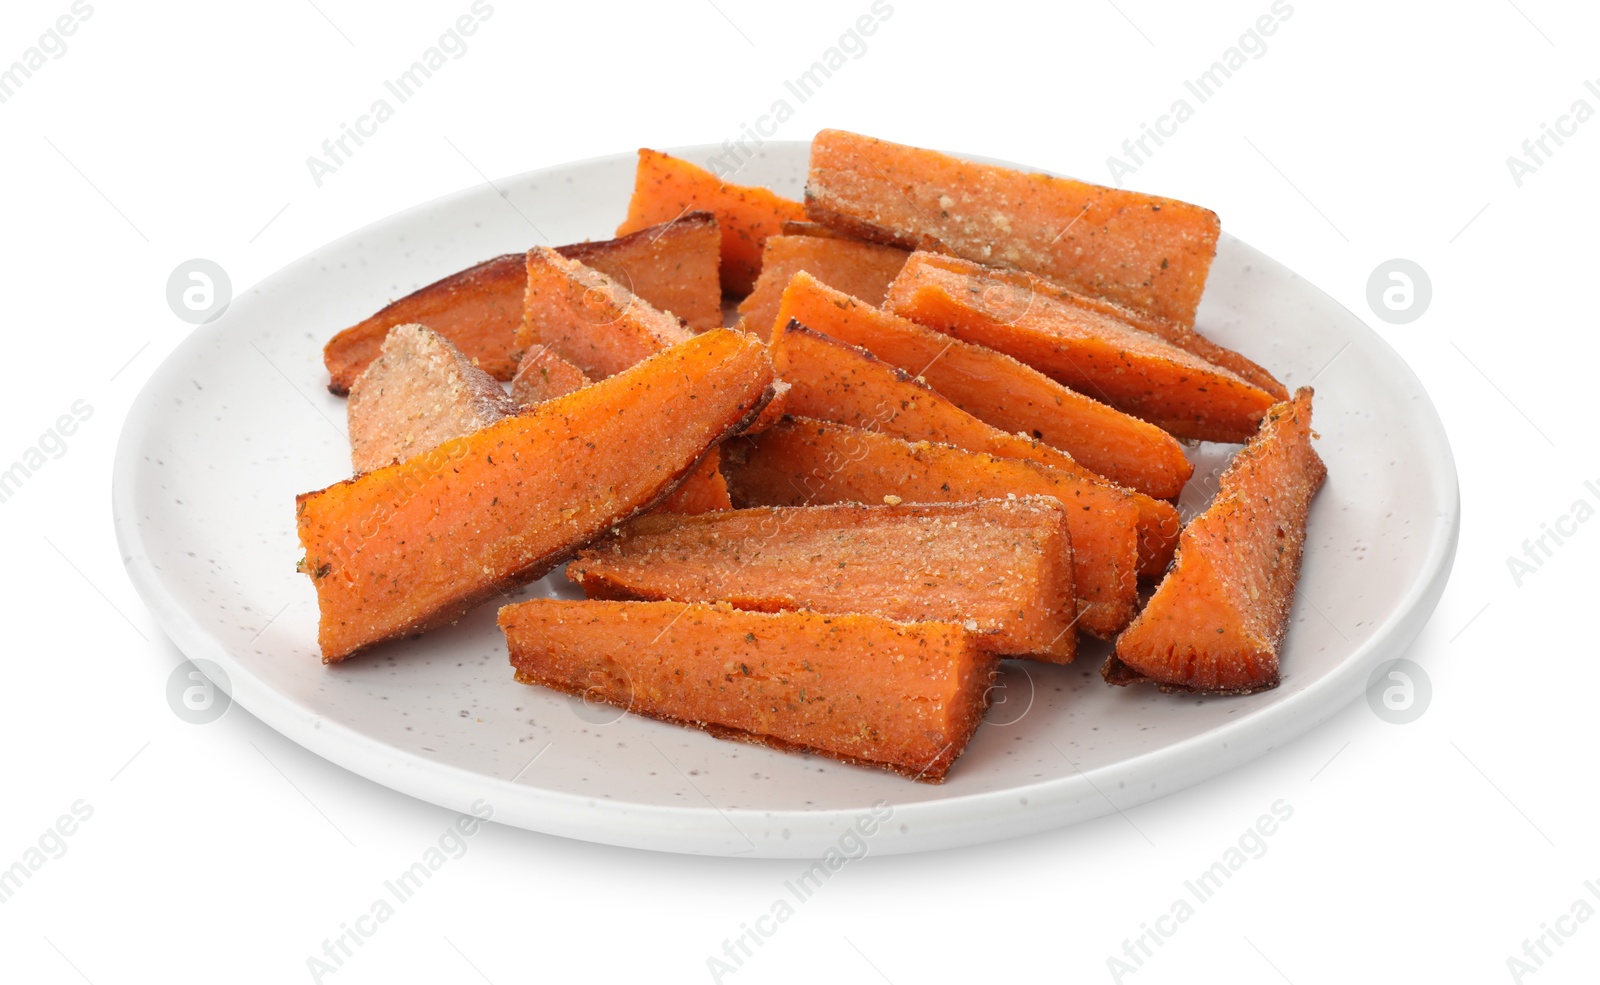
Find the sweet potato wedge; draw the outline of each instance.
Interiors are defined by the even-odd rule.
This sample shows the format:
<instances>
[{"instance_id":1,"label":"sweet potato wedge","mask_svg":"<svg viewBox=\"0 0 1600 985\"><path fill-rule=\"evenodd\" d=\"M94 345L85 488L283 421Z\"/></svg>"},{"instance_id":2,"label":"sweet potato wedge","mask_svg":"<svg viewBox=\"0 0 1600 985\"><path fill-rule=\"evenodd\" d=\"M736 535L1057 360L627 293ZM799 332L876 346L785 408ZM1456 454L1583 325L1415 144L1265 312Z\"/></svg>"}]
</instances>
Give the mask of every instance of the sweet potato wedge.
<instances>
[{"instance_id":1,"label":"sweet potato wedge","mask_svg":"<svg viewBox=\"0 0 1600 985\"><path fill-rule=\"evenodd\" d=\"M1225 370L1115 318L1062 301L1045 290L1030 290L1011 276L996 276L980 264L918 252L911 257L891 288L887 308L892 312L961 339L1004 352L1069 387L1158 426L1181 438L1242 443L1254 434L1261 417L1275 401L1271 394Z\"/></svg>"},{"instance_id":2,"label":"sweet potato wedge","mask_svg":"<svg viewBox=\"0 0 1600 985\"><path fill-rule=\"evenodd\" d=\"M789 418L759 435L734 439L723 446L723 469L735 507L823 505L833 503L931 503L1050 495L1065 504L1073 555L1073 576L1078 602L1078 628L1106 638L1128 624L1133 616L1139 564L1138 509L1132 492L1022 460L998 457L927 442L910 443L889 435L812 419Z\"/></svg>"},{"instance_id":3,"label":"sweet potato wedge","mask_svg":"<svg viewBox=\"0 0 1600 985\"><path fill-rule=\"evenodd\" d=\"M527 348L522 354L517 371L511 382L510 396L520 408L525 410L588 385L592 382L582 370L559 356L553 349L545 345L534 345Z\"/></svg>"},{"instance_id":4,"label":"sweet potato wedge","mask_svg":"<svg viewBox=\"0 0 1600 985\"><path fill-rule=\"evenodd\" d=\"M1047 294L1066 305L1111 318L1155 336L1208 362L1226 369L1282 400L1288 399L1288 391L1271 373L1237 351L1222 346L1200 334L1192 327L1137 311L1111 301L1074 291L1029 272L996 267L984 267L984 276ZM970 271L972 266L959 258L923 253L918 262L937 264L956 272Z\"/></svg>"},{"instance_id":5,"label":"sweet potato wedge","mask_svg":"<svg viewBox=\"0 0 1600 985\"><path fill-rule=\"evenodd\" d=\"M450 439L479 429L517 412L519 407L492 376L475 366L449 340L422 325L408 324L391 328L378 355L353 383L346 408L354 471L360 474L427 452Z\"/></svg>"},{"instance_id":6,"label":"sweet potato wedge","mask_svg":"<svg viewBox=\"0 0 1600 985\"><path fill-rule=\"evenodd\" d=\"M315 584L320 612L319 641L325 662L335 662L373 644L453 621L476 604L546 573L574 550L610 527L654 506L677 486L714 444L755 418L767 398L772 380L770 361L758 339L730 330L717 330L691 339L616 376L443 444L433 451L296 498L298 532L305 554L300 566Z\"/></svg>"},{"instance_id":7,"label":"sweet potato wedge","mask_svg":"<svg viewBox=\"0 0 1600 985\"><path fill-rule=\"evenodd\" d=\"M806 195L807 216L860 237L910 248L945 252L977 261L1034 272L1071 289L1111 300L1144 313L1192 327L1221 230L1216 213L1184 202L1047 175L961 160L944 154L836 130L823 130L813 139Z\"/></svg>"},{"instance_id":8,"label":"sweet potato wedge","mask_svg":"<svg viewBox=\"0 0 1600 985\"><path fill-rule=\"evenodd\" d=\"M1104 670L1107 681L1120 684L1143 678L1170 689L1243 694L1276 686L1280 679L1279 652L1288 624L1300 568L1311 500L1326 478L1326 468L1311 445L1311 389L1302 387L1291 401L1273 406L1257 434L1236 457L1222 477L1216 499L1183 532L1176 561L1138 618L1117 638L1115 654Z\"/></svg>"},{"instance_id":9,"label":"sweet potato wedge","mask_svg":"<svg viewBox=\"0 0 1600 985\"><path fill-rule=\"evenodd\" d=\"M867 615L827 615L810 612L761 613L693 603L537 599L502 607L499 615L517 680L609 703L639 714L778 749L814 751L848 763L886 768L921 781L941 782L981 721L997 664L960 625L943 622L902 624Z\"/></svg>"},{"instance_id":10,"label":"sweet potato wedge","mask_svg":"<svg viewBox=\"0 0 1600 985\"><path fill-rule=\"evenodd\" d=\"M691 211L674 219L609 240L586 242L555 248L563 256L605 273L656 309L686 322L691 331L698 333L722 327L722 294L720 284L720 256L722 237L717 218L707 211Z\"/></svg>"},{"instance_id":11,"label":"sweet potato wedge","mask_svg":"<svg viewBox=\"0 0 1600 985\"><path fill-rule=\"evenodd\" d=\"M631 520L619 533L581 552L567 567L567 576L592 598L727 602L737 608L764 611L795 609L875 615L900 622L947 621L963 624L989 652L1067 664L1074 655L1076 609L1066 509L1052 497L945 504L764 507L691 517L655 516Z\"/></svg>"},{"instance_id":12,"label":"sweet potato wedge","mask_svg":"<svg viewBox=\"0 0 1600 985\"><path fill-rule=\"evenodd\" d=\"M738 309L744 329L767 339L772 333L785 289L795 275L804 272L819 281L871 304L881 304L891 283L909 256L907 251L892 247L831 237L781 235L769 237L765 245L761 272L752 293L741 302Z\"/></svg>"},{"instance_id":13,"label":"sweet potato wedge","mask_svg":"<svg viewBox=\"0 0 1600 985\"><path fill-rule=\"evenodd\" d=\"M782 325L793 319L818 332L862 348L921 381L965 411L1001 431L1027 434L1067 453L1081 465L1111 481L1164 500L1177 497L1194 469L1176 440L1160 429L1069 389L1016 360L985 347L969 344L882 310L819 281L803 271L795 275L784 292L777 320Z\"/></svg>"},{"instance_id":14,"label":"sweet potato wedge","mask_svg":"<svg viewBox=\"0 0 1600 985\"><path fill-rule=\"evenodd\" d=\"M516 332L516 347L523 351L537 344L546 344L593 379L603 379L622 371L653 354L692 337L692 333L672 316L657 310L610 277L545 247L535 247L528 252L526 260L527 278L524 317Z\"/></svg>"},{"instance_id":15,"label":"sweet potato wedge","mask_svg":"<svg viewBox=\"0 0 1600 985\"><path fill-rule=\"evenodd\" d=\"M659 223L668 222L694 209L714 212L721 229L721 286L725 293L742 297L752 289L761 266L762 247L767 237L779 232L784 221L804 218L804 205L763 188L726 183L714 174L694 164L657 151L640 148L636 180L626 219L616 230L619 236Z\"/></svg>"},{"instance_id":16,"label":"sweet potato wedge","mask_svg":"<svg viewBox=\"0 0 1600 985\"><path fill-rule=\"evenodd\" d=\"M792 386L785 405L788 413L889 433L910 441L929 440L972 451L1035 462L1073 475L1087 482L1109 485L1104 478L1076 463L1071 456L1034 438L1003 432L981 421L906 373L861 348L824 335L792 320L774 334L770 346L775 372ZM1141 575L1158 576L1170 562L1180 529L1179 515L1172 505L1137 492L1128 491L1138 508L1138 537Z\"/></svg>"},{"instance_id":17,"label":"sweet potato wedge","mask_svg":"<svg viewBox=\"0 0 1600 985\"><path fill-rule=\"evenodd\" d=\"M389 328L402 323L423 323L451 340L483 369L502 381L511 379L518 365L514 337L523 317L526 286L526 258L524 252L499 256L447 277L388 305L368 319L337 334L325 347L324 360L330 374L329 390L343 396L355 378L376 355ZM721 326L721 293L716 278L721 239L714 215L691 211L674 222L653 226L613 240L557 246L556 251L611 276L653 306L687 320L692 330L701 331Z\"/></svg>"}]
</instances>

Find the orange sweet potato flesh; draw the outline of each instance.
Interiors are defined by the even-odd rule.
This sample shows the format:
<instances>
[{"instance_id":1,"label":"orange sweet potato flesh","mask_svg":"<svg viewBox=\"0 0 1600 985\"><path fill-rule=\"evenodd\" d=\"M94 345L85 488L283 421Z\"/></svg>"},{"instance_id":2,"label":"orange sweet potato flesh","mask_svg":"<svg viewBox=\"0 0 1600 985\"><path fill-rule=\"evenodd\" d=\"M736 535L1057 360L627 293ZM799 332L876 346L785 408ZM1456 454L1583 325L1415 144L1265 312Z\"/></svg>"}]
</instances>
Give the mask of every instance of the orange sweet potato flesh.
<instances>
[{"instance_id":1,"label":"orange sweet potato flesh","mask_svg":"<svg viewBox=\"0 0 1600 985\"><path fill-rule=\"evenodd\" d=\"M1073 475L1087 482L1110 485L1102 478L1074 461L1071 456L1034 438L1005 433L981 421L906 373L861 348L824 335L792 320L774 334L770 346L775 372L792 386L785 405L788 413L887 433L912 441L935 441L972 451L1035 462ZM1128 494L1137 506L1141 574L1158 576L1171 560L1181 523L1173 505L1130 490Z\"/></svg>"},{"instance_id":2,"label":"orange sweet potato flesh","mask_svg":"<svg viewBox=\"0 0 1600 985\"><path fill-rule=\"evenodd\" d=\"M741 297L750 291L760 270L763 245L767 237L780 232L785 221L804 219L804 205L763 188L726 183L714 174L694 164L657 151L640 148L635 187L624 222L616 229L619 236L659 223L668 222L689 211L702 210L714 213L722 234L720 275L723 292Z\"/></svg>"},{"instance_id":3,"label":"orange sweet potato flesh","mask_svg":"<svg viewBox=\"0 0 1600 985\"><path fill-rule=\"evenodd\" d=\"M771 237L766 242L761 273L751 294L741 302L738 309L743 321L741 327L766 339L772 334L785 289L795 275L803 272L825 284L875 305L882 302L892 281L904 264L909 252L897 248L830 237L780 235Z\"/></svg>"},{"instance_id":4,"label":"orange sweet potato flesh","mask_svg":"<svg viewBox=\"0 0 1600 985\"><path fill-rule=\"evenodd\" d=\"M1228 371L1116 318L1062 301L1045 290L1032 290L1011 276L994 276L987 267L961 260L918 252L911 257L891 288L887 308L892 312L961 339L1004 352L1069 387L1158 426L1177 437L1226 442L1246 442L1274 399L1271 394Z\"/></svg>"},{"instance_id":5,"label":"orange sweet potato flesh","mask_svg":"<svg viewBox=\"0 0 1600 985\"><path fill-rule=\"evenodd\" d=\"M1326 468L1311 445L1311 389L1302 387L1291 401L1273 406L1259 431L1224 472L1215 502L1184 529L1177 559L1141 614L1117 639L1115 655L1104 670L1107 680L1120 684L1144 678L1169 689L1243 694L1276 686L1280 679L1279 652L1287 628L1299 574L1311 500L1326 478Z\"/></svg>"},{"instance_id":6,"label":"orange sweet potato flesh","mask_svg":"<svg viewBox=\"0 0 1600 985\"><path fill-rule=\"evenodd\" d=\"M1153 335L1208 362L1226 369L1282 400L1289 399L1288 390L1270 372L1238 352L1220 345L1200 334L1192 327L1136 311L1114 302L1073 291L1028 272L987 266L985 276L1042 292L1068 305L1120 321ZM961 271L973 268L956 258L924 254L918 262L943 264L947 269Z\"/></svg>"},{"instance_id":7,"label":"orange sweet potato flesh","mask_svg":"<svg viewBox=\"0 0 1600 985\"><path fill-rule=\"evenodd\" d=\"M693 334L670 315L659 311L609 276L545 247L535 247L526 254L527 279L523 322L516 328L516 347L522 351L538 344L546 344L592 379L603 379L625 370L649 356L689 338Z\"/></svg>"},{"instance_id":8,"label":"orange sweet potato flesh","mask_svg":"<svg viewBox=\"0 0 1600 985\"><path fill-rule=\"evenodd\" d=\"M615 525L653 507L679 484L712 446L759 414L773 382L770 362L760 341L731 330L715 330L687 341L615 376L446 443L433 451L296 498L298 531L305 554L301 567L315 584L320 612L319 641L325 662L335 662L371 645L455 620L475 605L546 573L578 547Z\"/></svg>"},{"instance_id":9,"label":"orange sweet potato flesh","mask_svg":"<svg viewBox=\"0 0 1600 985\"><path fill-rule=\"evenodd\" d=\"M375 356L390 327L406 323L422 323L445 336L498 380L511 380L518 365L514 335L522 320L526 283L525 253L500 256L446 277L388 305L368 319L337 334L325 347L324 360L330 374L329 390L342 396ZM714 215L692 211L672 222L654 226L617 239L559 246L556 251L611 276L652 305L687 320L692 330L702 331L721 326L721 293L716 278L721 238Z\"/></svg>"},{"instance_id":10,"label":"orange sweet potato flesh","mask_svg":"<svg viewBox=\"0 0 1600 985\"><path fill-rule=\"evenodd\" d=\"M801 272L792 279L783 295L777 321L786 325L791 318L818 332L868 350L882 360L922 380L936 392L980 420L1006 432L1027 434L1067 453L1082 466L1112 481L1160 499L1177 498L1194 469L1177 441L1161 429L1069 389L1007 355L961 341L882 310Z\"/></svg>"},{"instance_id":11,"label":"orange sweet potato flesh","mask_svg":"<svg viewBox=\"0 0 1600 985\"><path fill-rule=\"evenodd\" d=\"M518 406L497 381L470 362L458 348L423 325L396 325L388 334L378 356L354 382L346 406L354 472L365 472L428 452L438 445L518 412Z\"/></svg>"},{"instance_id":12,"label":"orange sweet potato flesh","mask_svg":"<svg viewBox=\"0 0 1600 985\"><path fill-rule=\"evenodd\" d=\"M1221 231L1215 212L1180 201L993 165L973 163L943 154L837 130L823 130L813 139L806 195L807 216L860 237L916 249L939 251L985 263L1031 271L1075 291L1103 297L1152 316L1192 327Z\"/></svg>"},{"instance_id":13,"label":"orange sweet potato flesh","mask_svg":"<svg viewBox=\"0 0 1600 985\"><path fill-rule=\"evenodd\" d=\"M639 714L778 749L817 752L848 763L885 768L924 782L941 782L981 721L997 664L960 625L944 622L902 624L867 615L827 615L810 612L763 613L692 603L537 599L502 607L499 617L517 679L593 700L602 700Z\"/></svg>"},{"instance_id":14,"label":"orange sweet potato flesh","mask_svg":"<svg viewBox=\"0 0 1600 985\"><path fill-rule=\"evenodd\" d=\"M973 452L930 442L911 443L885 434L813 419L789 418L759 435L732 440L723 447L723 469L735 507L820 505L832 503L951 502L1033 496L1052 496L1067 506L1079 629L1107 638L1128 624L1134 615L1139 557L1137 538L1138 507L1131 492L1026 461Z\"/></svg>"},{"instance_id":15,"label":"orange sweet potato flesh","mask_svg":"<svg viewBox=\"0 0 1600 985\"><path fill-rule=\"evenodd\" d=\"M681 485L664 500L657 512L664 514L677 514L694 515L732 509L732 505L725 480L720 471L720 448L714 445Z\"/></svg>"},{"instance_id":16,"label":"orange sweet potato flesh","mask_svg":"<svg viewBox=\"0 0 1600 985\"><path fill-rule=\"evenodd\" d=\"M1075 601L1066 510L1056 498L1036 498L943 504L762 507L691 517L653 516L630 521L618 534L586 549L567 566L567 576L593 598L726 602L737 608L764 611L804 608L820 612L871 614L901 622L952 621L980 635L979 645L991 652L1066 664L1075 656Z\"/></svg>"},{"instance_id":17,"label":"orange sweet potato flesh","mask_svg":"<svg viewBox=\"0 0 1600 985\"><path fill-rule=\"evenodd\" d=\"M520 408L527 410L539 404L582 388L592 382L582 370L561 357L547 345L532 345L522 353L518 368L511 382L510 395Z\"/></svg>"}]
</instances>

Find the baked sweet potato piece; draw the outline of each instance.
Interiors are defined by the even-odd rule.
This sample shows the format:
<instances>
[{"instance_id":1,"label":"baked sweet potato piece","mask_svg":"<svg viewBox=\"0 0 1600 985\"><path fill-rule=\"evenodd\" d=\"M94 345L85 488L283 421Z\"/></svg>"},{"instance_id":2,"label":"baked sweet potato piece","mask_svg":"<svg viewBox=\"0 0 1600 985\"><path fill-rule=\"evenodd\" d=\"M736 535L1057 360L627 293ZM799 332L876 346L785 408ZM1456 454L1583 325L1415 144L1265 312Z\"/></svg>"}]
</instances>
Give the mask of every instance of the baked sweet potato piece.
<instances>
[{"instance_id":1,"label":"baked sweet potato piece","mask_svg":"<svg viewBox=\"0 0 1600 985\"><path fill-rule=\"evenodd\" d=\"M951 621L980 634L979 645L989 652L1067 664L1074 657L1076 609L1066 509L1052 497L945 504L764 507L691 517L651 516L628 522L619 533L584 550L567 566L567 576L592 598L727 602L737 608L764 611L795 609L875 615L901 622Z\"/></svg>"},{"instance_id":2,"label":"baked sweet potato piece","mask_svg":"<svg viewBox=\"0 0 1600 985\"><path fill-rule=\"evenodd\" d=\"M511 382L510 396L522 410L530 409L536 405L582 388L592 382L582 370L559 356L553 349L545 345L534 345L527 348L522 354L517 371Z\"/></svg>"},{"instance_id":3,"label":"baked sweet potato piece","mask_svg":"<svg viewBox=\"0 0 1600 985\"><path fill-rule=\"evenodd\" d=\"M452 621L480 602L544 574L578 547L611 527L655 505L682 481L710 447L754 418L767 398L772 380L770 361L759 340L732 330L717 330L691 339L618 375L441 445L433 451L296 498L298 532L305 554L300 566L316 586L320 614L319 641L325 662L336 662L365 647Z\"/></svg>"},{"instance_id":4,"label":"baked sweet potato piece","mask_svg":"<svg viewBox=\"0 0 1600 985\"><path fill-rule=\"evenodd\" d=\"M526 287L526 258L524 252L499 256L447 277L392 303L359 324L337 334L325 347L324 360L330 374L329 390L343 396L355 378L376 355L389 328L402 323L423 323L451 340L483 369L500 380L511 380L518 363L514 335L522 320ZM556 247L556 251L611 276L653 306L687 320L692 330L701 331L721 326L721 292L716 276L721 240L714 215L691 211L676 220L615 239Z\"/></svg>"},{"instance_id":5,"label":"baked sweet potato piece","mask_svg":"<svg viewBox=\"0 0 1600 985\"><path fill-rule=\"evenodd\" d=\"M536 599L503 607L499 615L517 680L612 704L636 713L783 750L811 750L848 763L886 768L918 780L940 783L982 719L997 660L981 650L962 626L945 622L902 624L867 615L827 615L811 612L762 613L694 603Z\"/></svg>"},{"instance_id":6,"label":"baked sweet potato piece","mask_svg":"<svg viewBox=\"0 0 1600 985\"><path fill-rule=\"evenodd\" d=\"M692 333L672 316L657 310L610 277L545 247L534 247L526 256L527 278L524 317L515 334L519 351L540 344L548 345L591 378L603 379L622 371L653 354L692 337Z\"/></svg>"},{"instance_id":7,"label":"baked sweet potato piece","mask_svg":"<svg viewBox=\"0 0 1600 985\"><path fill-rule=\"evenodd\" d=\"M1276 686L1280 681L1279 650L1287 628L1299 573L1311 500L1326 478L1326 468L1311 445L1311 389L1302 387L1291 401L1273 406L1257 434L1236 457L1221 478L1218 494L1210 507L1184 529L1176 561L1138 618L1117 638L1115 655L1104 670L1107 681L1122 684L1144 678L1169 689L1243 694Z\"/></svg>"},{"instance_id":8,"label":"baked sweet potato piece","mask_svg":"<svg viewBox=\"0 0 1600 985\"><path fill-rule=\"evenodd\" d=\"M1036 462L1073 475L1087 482L1110 485L1106 480L1075 462L1069 455L1034 438L1005 433L979 420L905 372L858 347L818 333L792 319L773 335L770 346L775 372L792 385L785 405L788 413L889 433L910 441L929 440L973 451ZM1172 505L1137 492L1128 491L1137 507L1141 574L1158 576L1170 562L1180 528L1179 514Z\"/></svg>"},{"instance_id":9,"label":"baked sweet potato piece","mask_svg":"<svg viewBox=\"0 0 1600 985\"><path fill-rule=\"evenodd\" d=\"M605 273L656 309L686 322L691 331L698 333L722 327L722 294L720 284L720 258L722 237L717 218L707 211L693 211L611 240L584 242L556 248L560 255Z\"/></svg>"},{"instance_id":10,"label":"baked sweet potato piece","mask_svg":"<svg viewBox=\"0 0 1600 985\"><path fill-rule=\"evenodd\" d=\"M1288 391L1270 372L1235 350L1229 349L1200 334L1192 327L1146 314L1105 299L1076 292L1029 272L995 267L985 267L985 276L1044 293L1067 305L1109 317L1155 336L1206 361L1230 371L1281 400L1288 399ZM958 273L972 269L968 263L956 258L924 253L918 262L939 264Z\"/></svg>"},{"instance_id":11,"label":"baked sweet potato piece","mask_svg":"<svg viewBox=\"0 0 1600 985\"><path fill-rule=\"evenodd\" d=\"M918 252L911 257L890 289L888 310L961 339L1004 352L1077 391L1100 400L1182 438L1230 442L1247 441L1274 398L1269 393L1233 374L1165 341L1100 312L1064 302L1047 291L1027 288L1014 276L997 276L980 264Z\"/></svg>"},{"instance_id":12,"label":"baked sweet potato piece","mask_svg":"<svg viewBox=\"0 0 1600 985\"><path fill-rule=\"evenodd\" d=\"M793 319L814 330L859 347L920 380L966 412L1002 431L1029 435L1071 455L1080 465L1114 482L1163 500L1177 497L1194 469L1176 440L1161 429L1069 389L1012 358L985 347L969 344L882 310L823 283L802 270L785 289L777 318L782 325Z\"/></svg>"},{"instance_id":13,"label":"baked sweet potato piece","mask_svg":"<svg viewBox=\"0 0 1600 985\"><path fill-rule=\"evenodd\" d=\"M961 160L952 156L837 130L823 130L813 139L806 195L808 217L864 238L915 249L945 252L980 262L1030 271L1076 291L1103 297L1147 314L1192 327L1221 231L1216 213L1184 202L1047 175Z\"/></svg>"},{"instance_id":14,"label":"baked sweet potato piece","mask_svg":"<svg viewBox=\"0 0 1600 985\"><path fill-rule=\"evenodd\" d=\"M397 325L388 332L379 354L353 383L346 411L354 471L362 473L427 452L448 440L479 429L518 411L517 405L496 380L470 362L450 341L422 325Z\"/></svg>"},{"instance_id":15,"label":"baked sweet potato piece","mask_svg":"<svg viewBox=\"0 0 1600 985\"><path fill-rule=\"evenodd\" d=\"M722 234L720 277L723 292L741 297L750 291L760 270L762 249L766 238L781 231L783 221L804 219L804 205L761 187L731 184L695 164L657 151L640 148L636 181L626 218L616 231L619 236L659 223L668 222L694 209L712 212L716 217Z\"/></svg>"},{"instance_id":16,"label":"baked sweet potato piece","mask_svg":"<svg viewBox=\"0 0 1600 985\"><path fill-rule=\"evenodd\" d=\"M892 436L814 419L790 418L756 436L734 439L723 446L723 469L735 507L823 505L833 503L932 503L1034 496L1053 496L1067 507L1079 628L1105 638L1127 625L1133 616L1139 564L1138 507L1131 492L1031 462L972 452L931 442L910 443Z\"/></svg>"},{"instance_id":17,"label":"baked sweet potato piece","mask_svg":"<svg viewBox=\"0 0 1600 985\"><path fill-rule=\"evenodd\" d=\"M562 359L547 346L535 344L525 352L511 387L511 397L523 412L540 404L591 384L588 377L575 366ZM719 471L719 449L714 446L678 488L663 501L657 512L691 514L730 509L731 505L724 480ZM775 393L779 385L774 383Z\"/></svg>"},{"instance_id":18,"label":"baked sweet potato piece","mask_svg":"<svg viewBox=\"0 0 1600 985\"><path fill-rule=\"evenodd\" d=\"M781 235L769 237L765 244L761 273L751 294L740 303L741 327L767 340L772 333L785 289L796 274L804 272L819 281L871 304L881 304L891 283L909 256L907 251L892 247L832 237Z\"/></svg>"}]
</instances>

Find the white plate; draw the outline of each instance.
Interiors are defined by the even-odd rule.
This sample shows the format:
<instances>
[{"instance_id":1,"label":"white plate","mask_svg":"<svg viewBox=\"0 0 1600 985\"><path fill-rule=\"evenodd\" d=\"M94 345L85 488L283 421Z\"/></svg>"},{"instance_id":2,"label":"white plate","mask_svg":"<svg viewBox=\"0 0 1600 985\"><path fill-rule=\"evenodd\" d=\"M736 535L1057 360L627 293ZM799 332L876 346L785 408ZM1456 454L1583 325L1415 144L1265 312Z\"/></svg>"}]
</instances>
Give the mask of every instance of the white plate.
<instances>
[{"instance_id":1,"label":"white plate","mask_svg":"<svg viewBox=\"0 0 1600 985\"><path fill-rule=\"evenodd\" d=\"M535 245L608 237L625 212L635 162L632 154L546 169L451 196L377 223L298 261L236 299L221 319L194 332L152 376L131 411L118 449L113 488L116 530L132 580L165 631L191 659L215 662L234 701L296 742L363 777L454 810L487 799L497 821L580 839L669 851L815 858L878 802L894 811L871 841L873 852L914 852L1016 836L1128 808L1221 773L1313 727L1357 696L1378 663L1401 655L1429 617L1445 585L1459 532L1457 479L1443 427L1417 378L1368 327L1298 276L1237 240L1224 236L1200 313L1199 328L1269 367L1290 387L1316 380L1316 427L1330 476L1313 507L1302 579L1277 690L1242 698L1200 699L1104 686L1097 672L1105 650L1090 645L1074 667L1008 664L998 705L941 787L814 757L779 753L625 715L515 682L489 605L453 626L325 668L315 646L317 614L311 582L298 573L293 497L349 475L343 400L328 394L320 350L327 337L396 297L479 260ZM770 144L738 179L801 195L808 144ZM1201 445L1195 487L1232 449ZM523 594L568 592L560 571ZM704 161L716 148L683 148L688 160Z\"/></svg>"}]
</instances>

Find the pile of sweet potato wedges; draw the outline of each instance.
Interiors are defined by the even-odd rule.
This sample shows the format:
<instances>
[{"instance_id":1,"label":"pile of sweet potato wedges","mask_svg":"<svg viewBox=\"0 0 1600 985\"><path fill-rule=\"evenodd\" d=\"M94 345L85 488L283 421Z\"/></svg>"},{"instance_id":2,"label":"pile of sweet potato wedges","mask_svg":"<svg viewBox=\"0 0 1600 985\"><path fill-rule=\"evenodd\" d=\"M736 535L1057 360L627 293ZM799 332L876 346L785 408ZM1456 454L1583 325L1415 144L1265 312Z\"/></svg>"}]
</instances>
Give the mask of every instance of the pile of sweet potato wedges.
<instances>
[{"instance_id":1,"label":"pile of sweet potato wedges","mask_svg":"<svg viewBox=\"0 0 1600 985\"><path fill-rule=\"evenodd\" d=\"M1195 332L1194 320L1221 228L1213 212L1183 202L983 164L832 129L814 138L804 203L724 181L686 161L642 149L634 192L616 239L503 255L441 279L336 335L324 349L332 392L347 395L354 476L296 500L303 570L315 583L325 663L453 621L562 565L587 600L536 599L505 605L499 615L516 678L724 735L942 781L981 721L999 658L1071 662L1081 633L1116 641L1104 679L1188 691L1243 693L1276 686L1311 501L1326 473L1311 444L1311 390L1290 394L1265 368ZM1174 505L1193 472L1183 441L1243 442L1209 506L1184 526Z\"/></svg>"}]
</instances>

